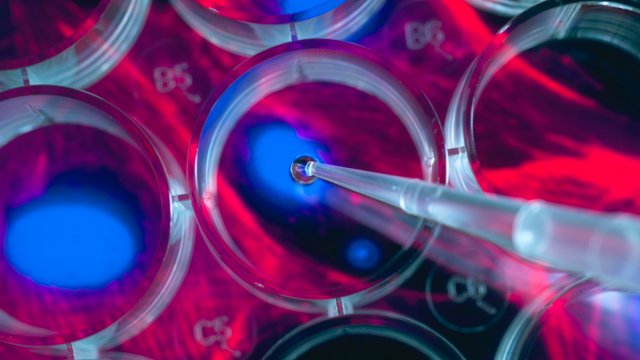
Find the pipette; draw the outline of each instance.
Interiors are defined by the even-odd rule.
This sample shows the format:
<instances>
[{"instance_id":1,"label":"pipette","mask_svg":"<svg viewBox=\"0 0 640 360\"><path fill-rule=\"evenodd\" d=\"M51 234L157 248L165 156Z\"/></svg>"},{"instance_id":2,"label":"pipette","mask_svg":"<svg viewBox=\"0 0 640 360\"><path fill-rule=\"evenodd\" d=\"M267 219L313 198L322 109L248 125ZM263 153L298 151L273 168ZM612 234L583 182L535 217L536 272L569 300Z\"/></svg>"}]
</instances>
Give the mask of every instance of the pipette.
<instances>
[{"instance_id":1,"label":"pipette","mask_svg":"<svg viewBox=\"0 0 640 360\"><path fill-rule=\"evenodd\" d=\"M401 209L409 214L423 218L489 241L509 252L517 254L526 259L560 270L581 273L592 277L606 284L634 291L640 291L640 217L620 213L606 214L549 203L539 200L526 201L497 195L466 193L438 184L428 183L423 180L406 178L324 164L309 156L301 156L293 161L290 169L292 177L301 184L309 184L318 178Z\"/></svg>"}]
</instances>

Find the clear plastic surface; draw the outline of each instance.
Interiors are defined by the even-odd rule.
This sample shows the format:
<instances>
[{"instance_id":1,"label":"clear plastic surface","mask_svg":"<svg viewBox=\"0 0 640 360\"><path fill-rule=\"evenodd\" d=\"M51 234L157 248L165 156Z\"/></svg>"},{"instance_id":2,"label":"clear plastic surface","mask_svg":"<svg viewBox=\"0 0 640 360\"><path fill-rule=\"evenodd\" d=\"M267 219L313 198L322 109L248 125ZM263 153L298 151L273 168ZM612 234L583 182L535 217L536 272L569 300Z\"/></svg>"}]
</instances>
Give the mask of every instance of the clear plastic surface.
<instances>
[{"instance_id":1,"label":"clear plastic surface","mask_svg":"<svg viewBox=\"0 0 640 360\"><path fill-rule=\"evenodd\" d=\"M304 187L297 185L288 173L292 159L301 154L311 154L323 159L371 170L421 178L433 182L444 182L440 126L437 118L426 98L396 70L359 46L331 40L304 40L271 49L245 62L219 87L210 102L192 141L189 159L192 199L200 227L219 260L241 283L268 300L298 310L321 312L334 308L338 298L347 309L365 303L389 291L415 268L437 230L432 224L356 194L321 182ZM330 109L345 109L338 118ZM403 158L404 167L397 167L397 158Z\"/></svg>"},{"instance_id":2,"label":"clear plastic surface","mask_svg":"<svg viewBox=\"0 0 640 360\"><path fill-rule=\"evenodd\" d=\"M383 7L385 0L324 0L302 1L262 1L248 0L240 1L200 0L171 0L172 4L185 21L208 40L229 51L242 55L251 55L273 46L299 39L319 38L346 39L361 28Z\"/></svg>"},{"instance_id":3,"label":"clear plastic surface","mask_svg":"<svg viewBox=\"0 0 640 360\"><path fill-rule=\"evenodd\" d=\"M519 14L529 8L543 1L544 0L466 0L467 2L481 10L496 14L498 15L511 17Z\"/></svg>"},{"instance_id":4,"label":"clear plastic surface","mask_svg":"<svg viewBox=\"0 0 640 360\"><path fill-rule=\"evenodd\" d=\"M0 285L3 295L0 299L0 342L34 348L37 352L93 359L102 350L117 345L140 332L158 316L171 300L181 282L190 260L193 237L193 220L190 211L182 205L180 194L185 192L182 172L168 152L148 133L124 114L103 100L84 92L56 86L30 86L5 91L0 96L0 112L4 115L0 124L0 167L5 175L0 182Z\"/></svg>"},{"instance_id":5,"label":"clear plastic surface","mask_svg":"<svg viewBox=\"0 0 640 360\"><path fill-rule=\"evenodd\" d=\"M275 345L263 359L268 360L286 360L303 359L307 360L324 359L387 359L394 358L403 359L460 360L465 359L450 343L431 329L411 319L390 313L382 312L363 312L341 317L314 320L293 331Z\"/></svg>"},{"instance_id":6,"label":"clear plastic surface","mask_svg":"<svg viewBox=\"0 0 640 360\"><path fill-rule=\"evenodd\" d=\"M56 1L30 1L8 0L0 4L0 58L0 90L31 84L49 84L80 88L86 88L100 79L119 62L136 40L144 24L150 5L150 0L138 0L134 1L114 0L74 1L70 0Z\"/></svg>"}]
</instances>

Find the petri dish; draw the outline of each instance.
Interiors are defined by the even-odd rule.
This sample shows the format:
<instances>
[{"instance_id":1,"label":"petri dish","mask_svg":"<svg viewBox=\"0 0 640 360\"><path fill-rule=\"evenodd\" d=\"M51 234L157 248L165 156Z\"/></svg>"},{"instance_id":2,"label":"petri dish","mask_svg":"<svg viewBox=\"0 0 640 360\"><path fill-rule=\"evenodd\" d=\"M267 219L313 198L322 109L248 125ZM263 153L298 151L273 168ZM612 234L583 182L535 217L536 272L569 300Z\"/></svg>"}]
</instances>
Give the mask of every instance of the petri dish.
<instances>
[{"instance_id":1,"label":"petri dish","mask_svg":"<svg viewBox=\"0 0 640 360\"><path fill-rule=\"evenodd\" d=\"M640 30L640 11L635 1L562 1L540 4L517 17L504 27L470 68L459 85L449 110L445 132L450 183L455 187L471 191L485 191L529 199L540 198L551 202L602 211L640 213L640 186L624 175L626 170L640 166L640 108L636 100L640 94L640 74L636 71L640 60L640 45L636 35Z\"/></svg>"},{"instance_id":2,"label":"petri dish","mask_svg":"<svg viewBox=\"0 0 640 360\"><path fill-rule=\"evenodd\" d=\"M0 94L0 111L4 115L0 124L0 166L4 174L0 182L0 285L3 295L0 299L0 342L39 349L52 354L74 353L75 358L94 358L99 350L115 346L142 331L169 303L181 283L190 259L194 227L190 211L182 205L185 183L180 168L166 150L152 136L119 110L98 97L78 90L48 85L14 88Z\"/></svg>"},{"instance_id":3,"label":"petri dish","mask_svg":"<svg viewBox=\"0 0 640 360\"><path fill-rule=\"evenodd\" d=\"M468 3L481 10L498 15L509 17L515 16L521 13L527 9L543 1L544 0L466 0Z\"/></svg>"},{"instance_id":4,"label":"petri dish","mask_svg":"<svg viewBox=\"0 0 640 360\"><path fill-rule=\"evenodd\" d=\"M523 310L516 318L505 334L495 359L636 359L640 346L637 342L640 298L637 293L630 293L604 287L582 279L564 287L558 287L542 295Z\"/></svg>"},{"instance_id":5,"label":"petri dish","mask_svg":"<svg viewBox=\"0 0 640 360\"><path fill-rule=\"evenodd\" d=\"M393 358L410 359L465 359L446 339L422 324L408 318L391 313L381 312L364 312L345 316L314 320L293 331L277 343L265 356L264 360L300 360L329 359L389 359Z\"/></svg>"},{"instance_id":6,"label":"petri dish","mask_svg":"<svg viewBox=\"0 0 640 360\"><path fill-rule=\"evenodd\" d=\"M65 0L52 2L44 0L30 1L8 0L0 3L0 71L0 90L31 84L49 84L80 88L86 88L100 79L122 59L137 38L144 24L150 5L150 1L98 0L83 1Z\"/></svg>"},{"instance_id":7,"label":"petri dish","mask_svg":"<svg viewBox=\"0 0 640 360\"><path fill-rule=\"evenodd\" d=\"M309 155L333 164L439 182L445 182L441 128L437 117L426 97L397 70L361 46L333 40L303 40L272 48L244 62L217 89L206 105L191 143L188 172L192 201L200 228L217 258L239 282L266 300L296 310L322 312L335 308L337 299L346 309L370 301L389 291L412 272L438 230L436 225L407 215L400 211L321 181L306 186L296 183L288 174L292 161L300 155Z\"/></svg>"},{"instance_id":8,"label":"petri dish","mask_svg":"<svg viewBox=\"0 0 640 360\"><path fill-rule=\"evenodd\" d=\"M195 30L208 40L227 50L240 55L251 55L279 44L299 39L320 38L345 39L359 30L383 7L385 0L321 0L301 1L289 0L285 1L275 0L262 1L250 0L235 1L215 0L170 0L174 7L184 20Z\"/></svg>"}]
</instances>

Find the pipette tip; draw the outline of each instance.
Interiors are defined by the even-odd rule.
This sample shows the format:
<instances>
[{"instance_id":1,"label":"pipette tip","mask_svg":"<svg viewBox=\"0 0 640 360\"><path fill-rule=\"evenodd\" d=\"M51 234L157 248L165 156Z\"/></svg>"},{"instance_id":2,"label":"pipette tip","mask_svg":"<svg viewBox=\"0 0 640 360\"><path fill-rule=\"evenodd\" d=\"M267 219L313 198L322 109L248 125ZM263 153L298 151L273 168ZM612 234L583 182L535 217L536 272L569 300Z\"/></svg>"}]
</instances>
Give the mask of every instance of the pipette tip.
<instances>
[{"instance_id":1,"label":"pipette tip","mask_svg":"<svg viewBox=\"0 0 640 360\"><path fill-rule=\"evenodd\" d=\"M293 160L290 169L290 173L292 177L297 183L305 185L311 184L317 180L317 177L313 175L315 167L317 160L313 157L309 155L302 155Z\"/></svg>"}]
</instances>

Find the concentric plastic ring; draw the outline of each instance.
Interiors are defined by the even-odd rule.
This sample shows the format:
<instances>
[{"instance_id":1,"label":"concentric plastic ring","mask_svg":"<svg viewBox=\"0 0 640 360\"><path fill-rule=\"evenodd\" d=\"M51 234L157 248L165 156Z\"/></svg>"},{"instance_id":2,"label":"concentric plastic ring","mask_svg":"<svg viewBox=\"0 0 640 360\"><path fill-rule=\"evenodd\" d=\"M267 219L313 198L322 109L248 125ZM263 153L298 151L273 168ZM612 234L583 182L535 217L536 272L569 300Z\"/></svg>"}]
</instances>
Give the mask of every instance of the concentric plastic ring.
<instances>
[{"instance_id":1,"label":"concentric plastic ring","mask_svg":"<svg viewBox=\"0 0 640 360\"><path fill-rule=\"evenodd\" d=\"M599 117L606 108L621 102L602 100L617 95L605 86L594 91L587 85L588 92L605 91L592 99L567 86L546 73L546 69L529 64L522 56L531 50L552 44L560 48L564 42L589 41L593 44L604 44L636 58L636 68L640 57L640 45L637 35L640 30L640 10L635 1L561 0L546 2L532 8L515 18L499 31L490 44L469 68L456 90L449 109L445 126L445 138L448 157L448 170L449 180L454 187L473 192L482 191L488 182L484 177L477 131L478 109L492 105L490 112L486 111L484 115L493 119L504 119L504 128L500 127L497 120L493 120L492 129L484 129L487 138L498 139L513 124L519 124L532 113L536 113L539 120L561 125L571 113L549 114L548 106L541 110L549 98L538 99L521 85L516 85L514 78L518 76L526 77L550 93L555 92L555 98L565 100L565 104L578 104L584 108L590 107L599 111L583 111L581 116ZM573 79L583 75L581 86L592 80L586 73L599 71L602 79L620 69L633 68L632 64L625 64L622 57L614 56L607 58L608 68L597 68L595 64L585 70L575 65L567 66L567 57L560 56L553 64L541 63L552 69L564 60L564 67L574 69ZM495 80L496 75L511 65L510 78L503 74L502 81L511 86L511 91L519 91L522 95L517 99L521 102L514 106L513 94L503 93L501 99L482 97ZM509 158L509 154L522 152L523 144L517 144L511 149L505 149L496 157ZM512 134L501 142L522 142L522 138L534 136L533 130L527 130L516 140ZM576 150L567 149L561 144L562 151L572 152ZM489 152L496 151L494 141ZM555 136L548 129L544 133ZM624 76L614 75L618 79Z\"/></svg>"},{"instance_id":2,"label":"concentric plastic ring","mask_svg":"<svg viewBox=\"0 0 640 360\"><path fill-rule=\"evenodd\" d=\"M300 39L325 38L344 40L364 26L384 5L385 0L317 0L306 2L258 1L248 0L235 2L231 5L215 0L170 0L174 7L184 20L205 38L226 50L242 55L250 55L282 43Z\"/></svg>"},{"instance_id":3,"label":"concentric plastic ring","mask_svg":"<svg viewBox=\"0 0 640 360\"><path fill-rule=\"evenodd\" d=\"M304 40L275 47L250 59L235 70L218 88L206 107L191 143L188 171L192 200L200 228L217 258L240 283L269 301L292 309L315 312L326 312L338 298L350 306L360 305L385 294L413 271L439 227L320 182L309 185L297 185L289 175L290 165L300 151L316 152L319 157L349 160L350 165L443 182L445 177L439 121L430 104L419 89L394 68L360 46L332 40ZM342 102L338 111L350 111L342 116L330 115L323 104L312 109L300 108L305 100L326 99L330 103L345 92L356 99L350 103ZM357 261L359 269L347 270L334 260L343 253L349 262ZM361 140L385 150L372 158L367 148L355 146ZM296 100L276 100L284 92L295 97L307 92L312 98ZM369 113L371 105L376 108L368 118L357 117L360 112ZM269 106L271 110L251 113L256 106Z\"/></svg>"},{"instance_id":4,"label":"concentric plastic ring","mask_svg":"<svg viewBox=\"0 0 640 360\"><path fill-rule=\"evenodd\" d=\"M399 315L383 312L363 312L354 314L332 318L320 319L310 322L293 331L280 341L265 355L264 360L320 359L324 356L332 354L340 358L388 358L444 360L461 360L465 358L446 339L422 324ZM384 354L385 351L393 354Z\"/></svg>"}]
</instances>

